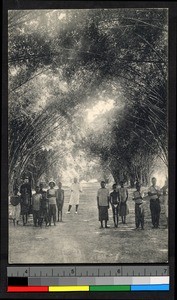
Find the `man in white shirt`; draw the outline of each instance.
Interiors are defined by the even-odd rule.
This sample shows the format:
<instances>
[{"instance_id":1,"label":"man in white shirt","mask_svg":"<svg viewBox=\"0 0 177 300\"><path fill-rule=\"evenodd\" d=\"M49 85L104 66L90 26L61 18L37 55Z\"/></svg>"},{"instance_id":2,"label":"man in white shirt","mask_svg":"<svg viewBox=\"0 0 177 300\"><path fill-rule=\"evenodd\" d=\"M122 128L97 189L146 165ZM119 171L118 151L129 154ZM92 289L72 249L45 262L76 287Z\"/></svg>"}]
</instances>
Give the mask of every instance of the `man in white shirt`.
<instances>
[{"instance_id":1,"label":"man in white shirt","mask_svg":"<svg viewBox=\"0 0 177 300\"><path fill-rule=\"evenodd\" d=\"M74 206L75 204L76 208L75 212L77 215L79 203L80 198L80 194L82 191L82 189L80 185L77 180L77 178L74 178L74 182L71 187L71 193L70 198L69 205L67 213L69 214L73 204Z\"/></svg>"},{"instance_id":2,"label":"man in white shirt","mask_svg":"<svg viewBox=\"0 0 177 300\"><path fill-rule=\"evenodd\" d=\"M151 185L148 191L148 194L150 198L150 207L152 222L153 228L157 228L159 227L160 211L161 211L160 202L159 198L161 194L160 189L161 188L156 185L157 180L154 176L151 181L152 181L152 187Z\"/></svg>"}]
</instances>

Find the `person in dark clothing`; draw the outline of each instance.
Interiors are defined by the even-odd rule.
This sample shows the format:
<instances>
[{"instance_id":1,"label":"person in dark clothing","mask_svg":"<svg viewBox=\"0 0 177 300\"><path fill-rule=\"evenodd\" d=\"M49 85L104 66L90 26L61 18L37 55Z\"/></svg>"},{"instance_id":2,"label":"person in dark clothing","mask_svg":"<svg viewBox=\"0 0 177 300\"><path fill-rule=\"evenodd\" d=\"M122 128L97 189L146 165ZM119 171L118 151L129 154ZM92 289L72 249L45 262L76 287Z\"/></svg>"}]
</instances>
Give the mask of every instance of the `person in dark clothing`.
<instances>
[{"instance_id":1,"label":"person in dark clothing","mask_svg":"<svg viewBox=\"0 0 177 300\"><path fill-rule=\"evenodd\" d=\"M10 202L12 206L12 213L13 223L15 227L15 223L16 224L18 225L20 219L21 207L20 202L21 204L21 198L18 193L18 188L16 188L14 189L14 193L10 198Z\"/></svg>"},{"instance_id":2,"label":"person in dark clothing","mask_svg":"<svg viewBox=\"0 0 177 300\"><path fill-rule=\"evenodd\" d=\"M28 177L27 176L24 180L24 183L22 184L20 188L21 200L21 211L23 222L23 226L25 226L27 224L29 211L31 205L32 193L31 185L30 185Z\"/></svg>"},{"instance_id":3,"label":"person in dark clothing","mask_svg":"<svg viewBox=\"0 0 177 300\"><path fill-rule=\"evenodd\" d=\"M43 183L39 183L40 193L42 197L41 201L40 216L40 223L41 227L44 221L46 226L47 226L49 222L49 202L47 198L47 192L43 190Z\"/></svg>"},{"instance_id":4,"label":"person in dark clothing","mask_svg":"<svg viewBox=\"0 0 177 300\"><path fill-rule=\"evenodd\" d=\"M161 209L160 204L160 200L159 198L161 194L160 189L156 184L157 181L155 177L153 177L152 180L152 185L149 189L148 194L150 198L150 207L152 222L153 228L156 228L156 230L159 226L160 213Z\"/></svg>"},{"instance_id":5,"label":"person in dark clothing","mask_svg":"<svg viewBox=\"0 0 177 300\"><path fill-rule=\"evenodd\" d=\"M135 202L135 221L136 229L138 229L141 224L141 228L143 231L144 227L144 213L143 202L143 198L140 190L141 188L139 183L136 183L136 191L133 192L133 199Z\"/></svg>"},{"instance_id":6,"label":"person in dark clothing","mask_svg":"<svg viewBox=\"0 0 177 300\"><path fill-rule=\"evenodd\" d=\"M168 179L166 178L164 186L161 188L161 190L163 197L163 202L165 210L165 214L167 222L167 229L168 227Z\"/></svg>"},{"instance_id":7,"label":"person in dark clothing","mask_svg":"<svg viewBox=\"0 0 177 300\"><path fill-rule=\"evenodd\" d=\"M127 204L128 196L128 192L127 188L124 187L124 182L122 181L121 180L120 185L121 186L118 190L119 200L120 202L119 213L122 219L122 223L125 224L126 224L126 216L128 213L128 208Z\"/></svg>"},{"instance_id":8,"label":"person in dark clothing","mask_svg":"<svg viewBox=\"0 0 177 300\"><path fill-rule=\"evenodd\" d=\"M117 191L116 190L116 184L113 184L112 189L113 187L113 192L110 193L110 201L112 208L113 215L114 225L116 227L118 227L118 217L119 201L119 195Z\"/></svg>"},{"instance_id":9,"label":"person in dark clothing","mask_svg":"<svg viewBox=\"0 0 177 300\"><path fill-rule=\"evenodd\" d=\"M60 181L58 185L59 189L57 189L56 194L56 200L58 212L58 217L57 221L59 222L59 215L61 215L61 219L60 219L62 223L62 212L64 201L64 190L62 188L62 184Z\"/></svg>"},{"instance_id":10,"label":"person in dark clothing","mask_svg":"<svg viewBox=\"0 0 177 300\"><path fill-rule=\"evenodd\" d=\"M98 191L97 196L97 203L99 214L99 220L101 223L100 229L101 228L103 228L103 221L105 221L105 228L109 228L109 226L107 226L107 222L109 218L108 214L109 202L109 192L107 188L105 186L105 181L101 181L101 187Z\"/></svg>"},{"instance_id":11,"label":"person in dark clothing","mask_svg":"<svg viewBox=\"0 0 177 300\"><path fill-rule=\"evenodd\" d=\"M35 227L40 226L41 228L40 215L41 203L42 199L42 195L41 195L39 186L36 186L36 193L32 195L32 201L33 215L33 219L34 225Z\"/></svg>"}]
</instances>

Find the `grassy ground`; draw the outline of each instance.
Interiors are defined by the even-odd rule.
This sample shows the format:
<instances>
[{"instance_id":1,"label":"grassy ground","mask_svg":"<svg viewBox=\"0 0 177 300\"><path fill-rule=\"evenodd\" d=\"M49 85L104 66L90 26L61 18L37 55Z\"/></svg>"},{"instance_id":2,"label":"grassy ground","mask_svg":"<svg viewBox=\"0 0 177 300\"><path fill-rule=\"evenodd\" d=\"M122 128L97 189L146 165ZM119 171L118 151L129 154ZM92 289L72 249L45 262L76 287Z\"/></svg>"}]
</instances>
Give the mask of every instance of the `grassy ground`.
<instances>
[{"instance_id":1,"label":"grassy ground","mask_svg":"<svg viewBox=\"0 0 177 300\"><path fill-rule=\"evenodd\" d=\"M145 202L145 230L134 230L135 226L134 221L134 203L132 200L132 190L129 190L129 206L130 212L127 218L127 224L121 224L121 220L119 220L119 227L114 229L113 225L112 212L109 208L109 229L99 229L100 224L98 220L98 214L96 202L96 195L99 184L87 184L84 188L80 200L79 212L76 216L73 208L70 215L66 214L69 200L69 190L65 189L65 202L63 210L63 222L57 223L57 226L38 228L33 228L32 217L31 215L28 225L23 227L21 221L19 226L14 227L11 219L9 222L9 263L163 263L168 261L168 231L166 228L166 222L163 205L161 206L160 229L152 229L149 207L149 201Z\"/></svg>"}]
</instances>

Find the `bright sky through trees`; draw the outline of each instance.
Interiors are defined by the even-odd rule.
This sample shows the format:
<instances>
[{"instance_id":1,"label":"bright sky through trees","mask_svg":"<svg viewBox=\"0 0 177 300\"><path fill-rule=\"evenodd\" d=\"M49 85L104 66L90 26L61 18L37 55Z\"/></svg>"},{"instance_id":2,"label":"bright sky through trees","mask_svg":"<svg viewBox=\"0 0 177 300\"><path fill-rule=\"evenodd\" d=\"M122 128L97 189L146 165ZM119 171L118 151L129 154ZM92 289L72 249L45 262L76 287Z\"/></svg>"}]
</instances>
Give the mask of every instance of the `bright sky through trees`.
<instances>
[{"instance_id":1,"label":"bright sky through trees","mask_svg":"<svg viewBox=\"0 0 177 300\"><path fill-rule=\"evenodd\" d=\"M105 101L102 100L100 101L95 105L92 108L88 109L87 110L87 121L88 123L92 123L95 119L96 118L99 116L104 114L112 109L113 109L115 103L114 100L110 99L109 99Z\"/></svg>"},{"instance_id":2,"label":"bright sky through trees","mask_svg":"<svg viewBox=\"0 0 177 300\"><path fill-rule=\"evenodd\" d=\"M91 179L96 173L106 177L111 173L115 181L119 182L122 177L129 178L132 186L137 176L143 183L147 184L153 170L158 168L157 157L168 167L167 113L168 37L168 15L166 9L142 9L131 9L45 10L9 11L9 36L8 43L9 87L8 108L9 130L9 177L13 179L14 169L19 177L28 167L34 175L36 183L43 176L47 181L49 177L56 177L68 170L68 176L78 173L82 179ZM99 167L90 164L93 160L97 162Z\"/></svg>"}]
</instances>

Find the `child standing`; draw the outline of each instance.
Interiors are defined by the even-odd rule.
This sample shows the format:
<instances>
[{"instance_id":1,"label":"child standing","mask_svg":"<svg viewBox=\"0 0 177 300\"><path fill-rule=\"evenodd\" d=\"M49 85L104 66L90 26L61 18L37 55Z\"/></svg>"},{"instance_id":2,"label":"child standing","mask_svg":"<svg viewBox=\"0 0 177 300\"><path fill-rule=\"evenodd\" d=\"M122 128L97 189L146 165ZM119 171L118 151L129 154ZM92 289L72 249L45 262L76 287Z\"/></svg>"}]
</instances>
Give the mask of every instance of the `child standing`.
<instances>
[{"instance_id":1,"label":"child standing","mask_svg":"<svg viewBox=\"0 0 177 300\"><path fill-rule=\"evenodd\" d=\"M55 227L56 223L56 189L54 189L55 185L55 182L54 181L50 181L49 184L50 189L47 190L47 197L49 201L49 226L51 226L51 221L53 216L53 222Z\"/></svg>"},{"instance_id":2,"label":"child standing","mask_svg":"<svg viewBox=\"0 0 177 300\"><path fill-rule=\"evenodd\" d=\"M114 223L114 227L118 227L118 217L119 201L119 195L117 191L116 190L116 184L113 184L112 189L113 187L113 192L110 193L110 202L112 207L113 217Z\"/></svg>"},{"instance_id":3,"label":"child standing","mask_svg":"<svg viewBox=\"0 0 177 300\"><path fill-rule=\"evenodd\" d=\"M29 182L29 178L27 177L25 177L24 182L21 186L20 188L21 200L21 211L23 222L23 226L25 226L27 224L28 220L28 216L30 209L31 206L32 192L31 186Z\"/></svg>"},{"instance_id":4,"label":"child standing","mask_svg":"<svg viewBox=\"0 0 177 300\"><path fill-rule=\"evenodd\" d=\"M127 201L128 199L128 192L127 188L124 187L124 184L122 180L120 183L121 187L118 190L120 204L120 208L119 212L122 219L122 223L125 224L126 224L126 216L128 213Z\"/></svg>"},{"instance_id":5,"label":"child standing","mask_svg":"<svg viewBox=\"0 0 177 300\"><path fill-rule=\"evenodd\" d=\"M43 190L43 183L40 183L39 188L40 186L40 193L42 197L41 204L40 217L41 227L43 222L44 221L46 225L47 226L49 222L49 205L47 197L47 192Z\"/></svg>"},{"instance_id":6,"label":"child standing","mask_svg":"<svg viewBox=\"0 0 177 300\"><path fill-rule=\"evenodd\" d=\"M34 225L35 227L40 226L41 226L40 217L40 210L41 206L42 196L40 192L40 187L38 186L36 186L36 193L32 195L32 201L33 215L33 219Z\"/></svg>"},{"instance_id":7,"label":"child standing","mask_svg":"<svg viewBox=\"0 0 177 300\"><path fill-rule=\"evenodd\" d=\"M143 199L142 194L140 190L141 188L139 183L137 183L136 186L136 191L133 192L133 199L135 202L135 224L137 230L141 224L141 228L143 231L144 227L144 216Z\"/></svg>"},{"instance_id":8,"label":"child standing","mask_svg":"<svg viewBox=\"0 0 177 300\"><path fill-rule=\"evenodd\" d=\"M99 228L103 228L103 221L105 221L105 228L110 228L107 225L108 217L109 199L109 193L108 189L106 189L104 181L101 181L101 187L98 191L97 196L97 203L99 214L99 220L101 223L101 227Z\"/></svg>"},{"instance_id":9,"label":"child standing","mask_svg":"<svg viewBox=\"0 0 177 300\"><path fill-rule=\"evenodd\" d=\"M58 220L57 220L59 223L59 215L61 215L61 223L62 221L62 210L64 202L64 190L60 187L62 187L62 183L60 181L58 185L59 189L57 189L56 196L56 200L58 212Z\"/></svg>"},{"instance_id":10,"label":"child standing","mask_svg":"<svg viewBox=\"0 0 177 300\"><path fill-rule=\"evenodd\" d=\"M10 202L12 205L12 213L13 223L15 227L15 224L18 225L20 218L21 208L20 201L21 203L21 198L18 194L18 188L15 187L14 190L14 195L10 197Z\"/></svg>"}]
</instances>

